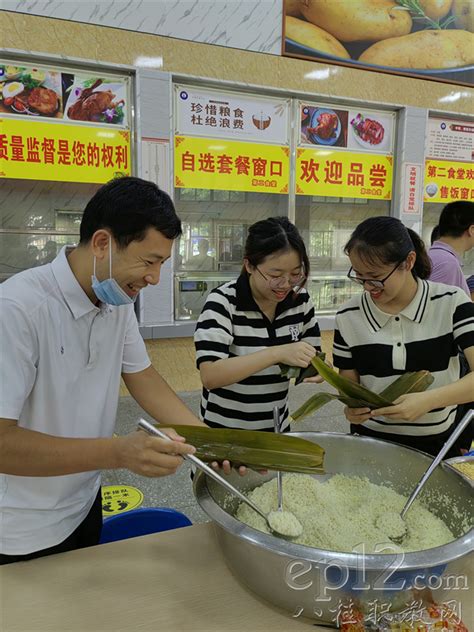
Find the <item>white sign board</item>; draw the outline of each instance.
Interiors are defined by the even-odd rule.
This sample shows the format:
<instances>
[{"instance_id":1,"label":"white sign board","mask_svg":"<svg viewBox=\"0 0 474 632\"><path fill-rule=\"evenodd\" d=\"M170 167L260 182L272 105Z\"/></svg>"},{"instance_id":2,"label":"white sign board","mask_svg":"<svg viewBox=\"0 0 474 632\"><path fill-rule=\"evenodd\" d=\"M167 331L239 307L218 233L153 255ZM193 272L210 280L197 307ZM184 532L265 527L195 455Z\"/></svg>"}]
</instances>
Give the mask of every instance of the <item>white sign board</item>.
<instances>
[{"instance_id":1,"label":"white sign board","mask_svg":"<svg viewBox=\"0 0 474 632\"><path fill-rule=\"evenodd\" d=\"M432 159L468 162L474 160L474 122L469 122L450 119L430 118L428 122L428 131L427 140L426 157Z\"/></svg>"},{"instance_id":2,"label":"white sign board","mask_svg":"<svg viewBox=\"0 0 474 632\"><path fill-rule=\"evenodd\" d=\"M227 93L186 86L175 86L176 135L212 137L284 145L289 143L289 100L285 99L261 98L235 93Z\"/></svg>"}]
</instances>

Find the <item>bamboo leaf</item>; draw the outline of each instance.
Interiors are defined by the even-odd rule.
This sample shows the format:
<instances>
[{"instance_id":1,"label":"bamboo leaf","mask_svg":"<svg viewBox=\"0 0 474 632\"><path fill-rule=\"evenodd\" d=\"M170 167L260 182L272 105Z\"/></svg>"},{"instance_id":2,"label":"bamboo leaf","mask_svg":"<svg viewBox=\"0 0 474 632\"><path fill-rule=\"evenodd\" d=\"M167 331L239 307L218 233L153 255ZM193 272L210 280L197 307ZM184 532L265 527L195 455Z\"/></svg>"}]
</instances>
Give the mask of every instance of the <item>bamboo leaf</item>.
<instances>
[{"instance_id":1,"label":"bamboo leaf","mask_svg":"<svg viewBox=\"0 0 474 632\"><path fill-rule=\"evenodd\" d=\"M295 385L297 385L303 382L306 378L310 378L315 376L319 374L316 368L311 364L309 364L305 369L301 369L298 376L296 377L295 381Z\"/></svg>"},{"instance_id":2,"label":"bamboo leaf","mask_svg":"<svg viewBox=\"0 0 474 632\"><path fill-rule=\"evenodd\" d=\"M181 435L185 437L187 442L197 448L196 456L206 462L229 460L235 465L243 464L255 469L269 469L289 472L312 473L323 471L324 450L318 445L307 440L285 434L276 434L258 431L221 428L212 429L198 426L178 425L166 425L172 427Z\"/></svg>"},{"instance_id":3,"label":"bamboo leaf","mask_svg":"<svg viewBox=\"0 0 474 632\"><path fill-rule=\"evenodd\" d=\"M370 403L370 408L379 408L389 406L392 402L374 393L365 387L342 376L335 371L330 367L319 357L315 356L312 360L312 364L317 369L319 374L332 386L337 389L341 395L358 400L362 400Z\"/></svg>"},{"instance_id":4,"label":"bamboo leaf","mask_svg":"<svg viewBox=\"0 0 474 632\"><path fill-rule=\"evenodd\" d=\"M322 392L314 395L310 398L292 414L292 421L299 421L303 418L313 413L320 408L329 402L335 399L339 399L338 395Z\"/></svg>"},{"instance_id":5,"label":"bamboo leaf","mask_svg":"<svg viewBox=\"0 0 474 632\"><path fill-rule=\"evenodd\" d=\"M281 376L286 378L289 379L297 378L299 375L301 370L300 367L296 367L283 364L279 364Z\"/></svg>"},{"instance_id":6,"label":"bamboo leaf","mask_svg":"<svg viewBox=\"0 0 474 632\"><path fill-rule=\"evenodd\" d=\"M379 395L362 386L344 378L335 372L318 358L314 358L312 362L317 366L319 374L329 383L339 391L337 395L323 392L315 395L305 402L292 416L294 421L299 421L334 399L338 399L342 403L351 408L368 408L372 410L379 407L392 405L397 398L404 394L425 391L433 382L435 378L427 371L409 372L400 376Z\"/></svg>"},{"instance_id":7,"label":"bamboo leaf","mask_svg":"<svg viewBox=\"0 0 474 632\"><path fill-rule=\"evenodd\" d=\"M369 402L363 400L346 397L342 395L339 395L338 399L344 404L350 408L367 408L374 409L373 405Z\"/></svg>"},{"instance_id":8,"label":"bamboo leaf","mask_svg":"<svg viewBox=\"0 0 474 632\"><path fill-rule=\"evenodd\" d=\"M409 372L400 376L391 384L380 393L381 396L393 402L399 397L404 394L418 392L422 392L428 388L433 383L434 379L430 372L425 370L415 372Z\"/></svg>"},{"instance_id":9,"label":"bamboo leaf","mask_svg":"<svg viewBox=\"0 0 474 632\"><path fill-rule=\"evenodd\" d=\"M307 378L313 377L318 374L317 370L311 363L305 368L298 367L294 367L281 363L279 365L281 373L281 376L290 379L295 378L295 386L301 383ZM325 352L318 352L318 356L324 360L325 358Z\"/></svg>"}]
</instances>

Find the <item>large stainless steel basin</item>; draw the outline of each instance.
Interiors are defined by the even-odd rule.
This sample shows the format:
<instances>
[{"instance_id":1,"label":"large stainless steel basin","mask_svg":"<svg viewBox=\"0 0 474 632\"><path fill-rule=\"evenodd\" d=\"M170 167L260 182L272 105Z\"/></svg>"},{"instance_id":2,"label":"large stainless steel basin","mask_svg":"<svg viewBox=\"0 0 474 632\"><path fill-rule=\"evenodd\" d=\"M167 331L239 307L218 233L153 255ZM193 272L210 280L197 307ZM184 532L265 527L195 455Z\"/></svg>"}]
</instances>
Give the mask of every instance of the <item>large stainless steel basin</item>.
<instances>
[{"instance_id":1,"label":"large stainless steel basin","mask_svg":"<svg viewBox=\"0 0 474 632\"><path fill-rule=\"evenodd\" d=\"M364 554L360 552L342 553L308 547L289 542L250 528L233 517L239 502L214 481L199 472L194 480L195 495L201 507L215 523L219 542L230 569L251 591L296 616L306 616L325 624L337 625L342 607L360 606L367 611L374 608L396 611L405 608L429 588L437 602L456 591L465 600L471 589L470 579L465 576L466 556L472 554L474 535L472 527L473 493L469 483L448 465L442 464L433 474L421 496L422 501L436 515L444 520L456 537L454 541L440 547L404 554ZM383 483L407 496L432 460L429 456L393 443L343 434L302 432L293 434L319 444L326 450L325 461L326 478L335 473L366 477L373 483ZM251 472L244 478L235 473L230 474L230 481L242 491L250 490L275 476L273 472L265 476ZM465 523L472 526L466 532Z\"/></svg>"}]
</instances>

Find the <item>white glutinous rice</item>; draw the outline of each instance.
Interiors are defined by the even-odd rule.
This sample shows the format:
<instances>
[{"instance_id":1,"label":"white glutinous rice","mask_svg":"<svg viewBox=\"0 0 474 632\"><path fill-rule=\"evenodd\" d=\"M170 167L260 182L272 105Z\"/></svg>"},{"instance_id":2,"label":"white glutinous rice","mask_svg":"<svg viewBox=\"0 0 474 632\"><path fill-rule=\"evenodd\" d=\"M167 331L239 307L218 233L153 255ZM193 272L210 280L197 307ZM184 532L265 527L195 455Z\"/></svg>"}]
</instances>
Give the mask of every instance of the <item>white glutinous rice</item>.
<instances>
[{"instance_id":1,"label":"white glutinous rice","mask_svg":"<svg viewBox=\"0 0 474 632\"><path fill-rule=\"evenodd\" d=\"M390 524L383 526L383 521L378 522L382 515L399 514L408 499L387 487L371 483L366 479L337 474L326 481L321 482L311 476L298 474L284 474L283 479L283 509L293 513L302 525L304 531L293 542L321 549L344 552L350 552L363 542L366 552L381 552L380 545L394 546L390 539ZM407 535L401 547L406 552L423 550L443 545L454 540L454 536L444 522L427 509L417 499L406 515ZM248 494L250 499L267 514L277 509L277 487L275 478L254 489ZM238 508L236 514L237 519L256 529L268 533L266 521L243 502ZM393 549L384 552L393 553Z\"/></svg>"},{"instance_id":2,"label":"white glutinous rice","mask_svg":"<svg viewBox=\"0 0 474 632\"><path fill-rule=\"evenodd\" d=\"M407 529L406 523L405 523L400 514L394 511L390 511L379 516L377 520L376 525L379 529L385 532L391 540L397 540L405 536Z\"/></svg>"},{"instance_id":3,"label":"white glutinous rice","mask_svg":"<svg viewBox=\"0 0 474 632\"><path fill-rule=\"evenodd\" d=\"M293 513L288 511L271 511L268 515L268 520L271 527L277 533L291 538L295 538L301 535L303 530L302 525Z\"/></svg>"}]
</instances>

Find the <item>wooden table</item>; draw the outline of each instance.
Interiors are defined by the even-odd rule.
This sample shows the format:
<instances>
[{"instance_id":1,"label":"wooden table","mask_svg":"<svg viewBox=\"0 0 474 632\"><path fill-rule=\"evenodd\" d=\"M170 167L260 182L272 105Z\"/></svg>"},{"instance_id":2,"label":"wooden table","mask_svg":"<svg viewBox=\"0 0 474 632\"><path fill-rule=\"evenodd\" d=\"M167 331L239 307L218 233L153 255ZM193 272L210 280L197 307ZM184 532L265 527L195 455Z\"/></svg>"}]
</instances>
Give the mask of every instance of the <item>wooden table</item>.
<instances>
[{"instance_id":1,"label":"wooden table","mask_svg":"<svg viewBox=\"0 0 474 632\"><path fill-rule=\"evenodd\" d=\"M100 632L104 631L203 632L287 632L314 629L310 621L292 617L262 601L242 587L227 568L210 524L201 524L194 526L113 543L0 567L0 632ZM331 630L319 626L318 630Z\"/></svg>"}]
</instances>

